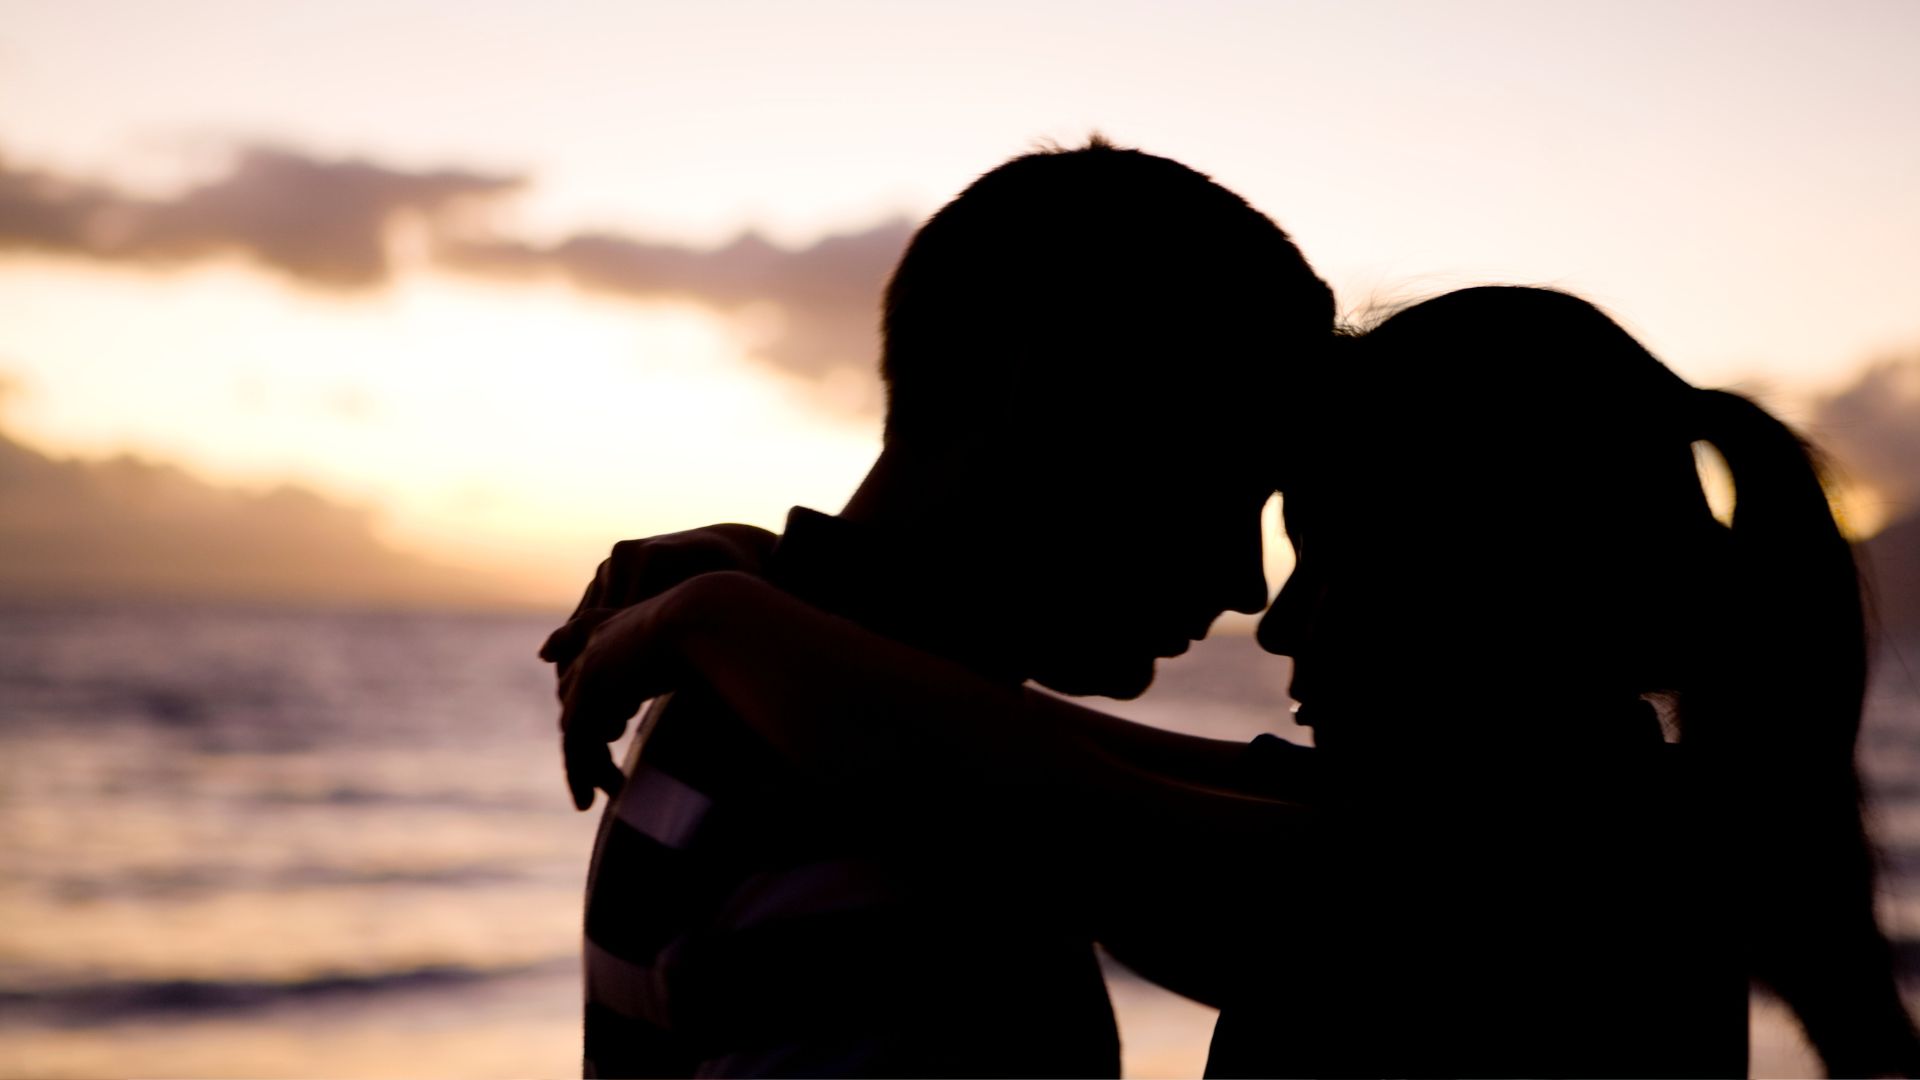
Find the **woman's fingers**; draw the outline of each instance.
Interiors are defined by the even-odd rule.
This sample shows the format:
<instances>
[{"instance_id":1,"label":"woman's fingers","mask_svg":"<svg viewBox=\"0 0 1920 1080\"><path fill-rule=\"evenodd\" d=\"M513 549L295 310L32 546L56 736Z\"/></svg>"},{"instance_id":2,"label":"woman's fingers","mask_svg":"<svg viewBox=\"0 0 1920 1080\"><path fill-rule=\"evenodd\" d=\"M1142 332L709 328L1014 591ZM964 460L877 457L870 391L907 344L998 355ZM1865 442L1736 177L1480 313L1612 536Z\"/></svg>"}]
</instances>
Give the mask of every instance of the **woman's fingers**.
<instances>
[{"instance_id":1,"label":"woman's fingers","mask_svg":"<svg viewBox=\"0 0 1920 1080\"><path fill-rule=\"evenodd\" d=\"M596 788L606 790L610 797L617 794L624 780L624 775L613 761L610 744L624 733L626 720L638 707L619 715L618 721L612 720L615 710L604 710L604 702L589 701L587 710L580 709L580 700L576 695L563 709L560 722L563 763L568 787L576 809L584 811L593 804L593 792Z\"/></svg>"},{"instance_id":2,"label":"woman's fingers","mask_svg":"<svg viewBox=\"0 0 1920 1080\"><path fill-rule=\"evenodd\" d=\"M739 524L718 524L661 536L619 541L599 566L569 621L569 625L592 611L617 609L641 603L698 575L727 569L758 573L778 538L763 528ZM565 625L548 637L540 656L563 667L583 648L585 634L571 633Z\"/></svg>"},{"instance_id":3,"label":"woman's fingers","mask_svg":"<svg viewBox=\"0 0 1920 1080\"><path fill-rule=\"evenodd\" d=\"M568 621L549 635L539 650L540 659L556 664L562 671L573 661L598 623L620 608L641 602L677 583L679 579L666 580L665 586L652 586L652 582L668 578L658 564L671 561L671 556L662 552L675 546L678 533L662 537L618 541L606 559L601 562Z\"/></svg>"},{"instance_id":4,"label":"woman's fingers","mask_svg":"<svg viewBox=\"0 0 1920 1080\"><path fill-rule=\"evenodd\" d=\"M664 660L657 647L665 601L657 600L617 610L597 609L576 620L569 634L584 637L574 662L560 674L559 691L567 712L582 718L573 725L588 724L612 731L607 740L616 739L641 702L670 687L666 672L658 670Z\"/></svg>"},{"instance_id":5,"label":"woman's fingers","mask_svg":"<svg viewBox=\"0 0 1920 1080\"><path fill-rule=\"evenodd\" d=\"M688 627L736 610L736 592L744 582L763 589L772 588L746 574L727 572L699 576L646 601L616 610L608 608L585 609L549 638L542 654L561 662L558 678L563 755L569 788L578 809L590 807L594 787L617 793L623 779L607 747L621 737L644 701L680 687L687 673L680 648Z\"/></svg>"},{"instance_id":6,"label":"woman's fingers","mask_svg":"<svg viewBox=\"0 0 1920 1080\"><path fill-rule=\"evenodd\" d=\"M624 783L625 775L615 763L608 743L592 738L577 737L568 732L562 739L563 758L568 788L576 809L584 811L592 807L595 789L606 790L610 799L618 795Z\"/></svg>"},{"instance_id":7,"label":"woman's fingers","mask_svg":"<svg viewBox=\"0 0 1920 1080\"><path fill-rule=\"evenodd\" d=\"M624 777L612 760L609 744L623 736L628 722L645 700L668 688L663 672L654 671L650 649L659 614L659 604L647 603L616 611L597 609L583 613L561 630L585 637L575 660L561 671L559 685L562 749L569 790L578 809L591 807L595 787L617 794Z\"/></svg>"},{"instance_id":8,"label":"woman's fingers","mask_svg":"<svg viewBox=\"0 0 1920 1080\"><path fill-rule=\"evenodd\" d=\"M617 794L625 778L612 759L609 744L621 737L628 721L646 699L670 685L665 673L648 670L657 660L647 655L659 608L653 598L708 570L757 566L765 550L771 548L772 534L746 526L718 526L660 538L620 542L601 564L572 616L542 642L538 656L556 665L563 761L570 794L577 810L589 809L596 788Z\"/></svg>"},{"instance_id":9,"label":"woman's fingers","mask_svg":"<svg viewBox=\"0 0 1920 1080\"><path fill-rule=\"evenodd\" d=\"M539 650L540 659L553 663L559 668L559 675L563 677L566 671L585 649L594 631L608 619L619 613L619 609L611 606L579 609L568 621L549 635Z\"/></svg>"},{"instance_id":10,"label":"woman's fingers","mask_svg":"<svg viewBox=\"0 0 1920 1080\"><path fill-rule=\"evenodd\" d=\"M589 752L592 748L582 745L575 739L563 734L562 747L564 772L571 799L577 811L584 811L592 805L594 787L590 778L591 761Z\"/></svg>"}]
</instances>

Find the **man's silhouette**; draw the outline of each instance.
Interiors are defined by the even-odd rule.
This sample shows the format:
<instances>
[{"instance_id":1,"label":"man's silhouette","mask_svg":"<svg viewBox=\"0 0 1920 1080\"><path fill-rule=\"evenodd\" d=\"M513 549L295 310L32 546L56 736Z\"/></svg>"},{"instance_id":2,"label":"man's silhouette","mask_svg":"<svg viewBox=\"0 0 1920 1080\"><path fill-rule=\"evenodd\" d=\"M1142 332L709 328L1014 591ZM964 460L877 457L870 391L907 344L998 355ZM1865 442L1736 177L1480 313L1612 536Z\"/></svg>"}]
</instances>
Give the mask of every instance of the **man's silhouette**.
<instances>
[{"instance_id":1,"label":"man's silhouette","mask_svg":"<svg viewBox=\"0 0 1920 1080\"><path fill-rule=\"evenodd\" d=\"M884 452L837 518L797 507L765 570L770 580L819 607L1013 685L1029 678L1066 693L1134 697L1150 683L1156 658L1181 653L1224 609L1256 613L1266 602L1257 515L1276 482L1263 464L1280 456L1259 441L1262 416L1329 336L1332 298L1283 232L1234 194L1178 163L1096 142L1083 149L1027 154L988 173L925 223L886 290L882 371L889 390ZM1086 929L1050 898L977 881L888 821L885 800L843 801L783 762L707 691L695 686L658 705L642 724L624 786L604 815L588 893L586 1063L589 1075L1118 1075L1118 1038ZM955 806L942 834L951 838L995 806ZM596 763L569 759L577 787Z\"/></svg>"}]
</instances>

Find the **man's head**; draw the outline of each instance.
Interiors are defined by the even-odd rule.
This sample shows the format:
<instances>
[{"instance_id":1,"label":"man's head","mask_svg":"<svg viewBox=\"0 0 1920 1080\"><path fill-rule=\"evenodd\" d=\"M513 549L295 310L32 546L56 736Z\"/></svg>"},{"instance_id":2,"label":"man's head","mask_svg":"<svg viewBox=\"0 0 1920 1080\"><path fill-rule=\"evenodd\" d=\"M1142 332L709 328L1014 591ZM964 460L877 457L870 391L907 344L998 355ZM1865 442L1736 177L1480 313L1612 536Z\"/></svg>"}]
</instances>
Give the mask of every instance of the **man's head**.
<instances>
[{"instance_id":1,"label":"man's head","mask_svg":"<svg viewBox=\"0 0 1920 1080\"><path fill-rule=\"evenodd\" d=\"M1274 475L1260 420L1319 353L1332 325L1332 297L1282 230L1238 196L1179 163L1096 140L1083 149L1029 153L987 173L931 218L915 236L886 289L882 370L888 389L886 456L894 465L937 486L947 557L967 560L968 577L1002 609L1022 674L1067 692L1133 696L1151 681L1154 657L1176 654L1224 609L1256 610L1265 603L1257 519Z\"/></svg>"}]
</instances>

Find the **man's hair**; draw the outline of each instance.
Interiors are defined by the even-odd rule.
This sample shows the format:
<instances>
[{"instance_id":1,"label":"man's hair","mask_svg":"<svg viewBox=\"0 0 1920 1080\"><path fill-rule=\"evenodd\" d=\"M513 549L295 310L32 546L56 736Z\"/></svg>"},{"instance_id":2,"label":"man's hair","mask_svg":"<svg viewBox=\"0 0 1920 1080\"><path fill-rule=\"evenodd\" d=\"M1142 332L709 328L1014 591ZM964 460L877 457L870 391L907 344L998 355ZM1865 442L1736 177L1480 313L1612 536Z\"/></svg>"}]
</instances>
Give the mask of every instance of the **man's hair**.
<instances>
[{"instance_id":1,"label":"man's hair","mask_svg":"<svg viewBox=\"0 0 1920 1080\"><path fill-rule=\"evenodd\" d=\"M881 372L888 391L886 437L889 445L934 443L999 422L1014 403L1070 405L1082 412L1253 390L1247 379L1286 364L1290 341L1318 342L1331 332L1334 300L1284 231L1239 196L1178 162L1114 145L1096 135L1081 149L1049 148L1018 156L979 178L926 222L910 242L885 291Z\"/></svg>"}]
</instances>

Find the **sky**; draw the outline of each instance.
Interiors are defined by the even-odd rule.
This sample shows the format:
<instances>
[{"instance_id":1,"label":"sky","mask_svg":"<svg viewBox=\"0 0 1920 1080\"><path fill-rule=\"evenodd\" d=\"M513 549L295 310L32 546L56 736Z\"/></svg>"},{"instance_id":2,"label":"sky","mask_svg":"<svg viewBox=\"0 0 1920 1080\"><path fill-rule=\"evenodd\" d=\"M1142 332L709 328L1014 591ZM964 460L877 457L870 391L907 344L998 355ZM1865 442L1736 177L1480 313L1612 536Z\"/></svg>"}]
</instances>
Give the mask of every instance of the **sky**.
<instances>
[{"instance_id":1,"label":"sky","mask_svg":"<svg viewBox=\"0 0 1920 1080\"><path fill-rule=\"evenodd\" d=\"M1072 144L1090 131L1191 164L1247 197L1291 232L1350 313L1475 282L1549 283L1599 301L1688 379L1750 390L1833 446L1854 479L1853 526L1864 533L1920 499L1920 106L1920 6L1905 2L1459 3L661 3L337 2L325 5L0 0L0 435L0 551L14 557L0 583L97 580L75 553L100 532L161 530L189 563L196 534L284 536L320 514L361 553L326 574L383 594L427 562L472 575L486 594L548 604L574 590L613 540L730 519L775 526L793 503L837 509L879 446L873 301L912 225L986 169L1049 138ZM299 593L295 585L228 576L222 590Z\"/></svg>"}]
</instances>

